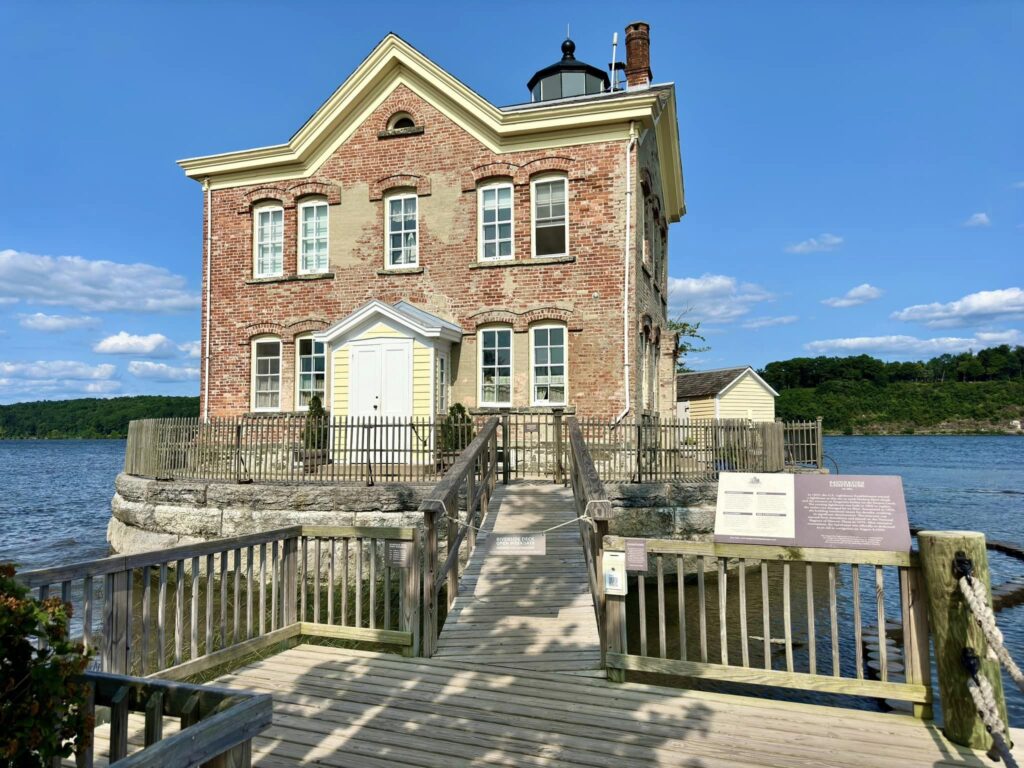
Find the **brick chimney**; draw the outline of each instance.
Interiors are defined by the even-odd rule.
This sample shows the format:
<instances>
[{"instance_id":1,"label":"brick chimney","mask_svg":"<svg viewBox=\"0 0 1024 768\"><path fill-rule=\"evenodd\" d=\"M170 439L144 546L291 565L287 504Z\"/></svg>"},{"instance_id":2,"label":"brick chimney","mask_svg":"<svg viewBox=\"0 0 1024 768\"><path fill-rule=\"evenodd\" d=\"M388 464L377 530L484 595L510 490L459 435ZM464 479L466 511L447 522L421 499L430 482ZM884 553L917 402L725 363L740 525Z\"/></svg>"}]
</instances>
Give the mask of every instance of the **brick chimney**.
<instances>
[{"instance_id":1,"label":"brick chimney","mask_svg":"<svg viewBox=\"0 0 1024 768\"><path fill-rule=\"evenodd\" d=\"M628 24L625 31L626 61L625 69L628 88L632 89L648 87L652 80L652 73L650 67L650 26L645 22L638 21Z\"/></svg>"}]
</instances>

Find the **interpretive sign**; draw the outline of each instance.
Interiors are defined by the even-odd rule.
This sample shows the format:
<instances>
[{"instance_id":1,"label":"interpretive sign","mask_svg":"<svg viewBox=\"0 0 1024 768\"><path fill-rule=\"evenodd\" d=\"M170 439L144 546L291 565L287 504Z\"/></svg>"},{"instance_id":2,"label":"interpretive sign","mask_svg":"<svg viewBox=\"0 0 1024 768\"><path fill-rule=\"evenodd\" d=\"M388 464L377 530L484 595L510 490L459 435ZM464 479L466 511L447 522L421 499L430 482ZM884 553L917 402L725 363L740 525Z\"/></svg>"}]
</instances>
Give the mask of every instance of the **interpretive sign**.
<instances>
[{"instance_id":1,"label":"interpretive sign","mask_svg":"<svg viewBox=\"0 0 1024 768\"><path fill-rule=\"evenodd\" d=\"M510 555L538 555L542 556L546 554L546 536L542 533L520 533L504 534L492 533L489 538L490 554L499 556Z\"/></svg>"},{"instance_id":2,"label":"interpretive sign","mask_svg":"<svg viewBox=\"0 0 1024 768\"><path fill-rule=\"evenodd\" d=\"M763 544L816 548L862 549L895 551L910 551L910 534L901 478L897 476L857 476L720 473L715 529L715 542Z\"/></svg>"},{"instance_id":3,"label":"interpretive sign","mask_svg":"<svg viewBox=\"0 0 1024 768\"><path fill-rule=\"evenodd\" d=\"M782 545L791 545L795 543L794 474L738 473L722 472L719 479L715 526L715 541L726 543L752 543Z\"/></svg>"},{"instance_id":4,"label":"interpretive sign","mask_svg":"<svg viewBox=\"0 0 1024 768\"><path fill-rule=\"evenodd\" d=\"M645 539L625 539L625 566L627 571L644 572L648 572L647 543Z\"/></svg>"},{"instance_id":5,"label":"interpretive sign","mask_svg":"<svg viewBox=\"0 0 1024 768\"><path fill-rule=\"evenodd\" d=\"M385 542L385 566L395 568L406 568L411 565L412 547L412 541L397 541L389 540Z\"/></svg>"},{"instance_id":6,"label":"interpretive sign","mask_svg":"<svg viewBox=\"0 0 1024 768\"><path fill-rule=\"evenodd\" d=\"M801 475L796 478L796 496L797 544L806 547L816 547L897 551L909 551L912 545L901 477L895 476L857 476Z\"/></svg>"}]
</instances>

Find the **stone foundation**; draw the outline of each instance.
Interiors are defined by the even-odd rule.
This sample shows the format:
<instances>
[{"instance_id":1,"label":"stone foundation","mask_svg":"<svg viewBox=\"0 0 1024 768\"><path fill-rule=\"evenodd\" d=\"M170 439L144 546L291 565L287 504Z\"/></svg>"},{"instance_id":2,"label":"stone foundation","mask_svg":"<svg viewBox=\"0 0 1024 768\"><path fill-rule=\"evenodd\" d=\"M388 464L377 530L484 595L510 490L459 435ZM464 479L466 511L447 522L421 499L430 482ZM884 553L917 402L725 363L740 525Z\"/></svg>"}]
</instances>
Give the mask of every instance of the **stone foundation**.
<instances>
[{"instance_id":1,"label":"stone foundation","mask_svg":"<svg viewBox=\"0 0 1024 768\"><path fill-rule=\"evenodd\" d=\"M357 485L241 484L206 482L160 481L121 474L117 476L107 537L112 549L119 554L133 554L211 539L242 535L292 525L375 526L399 527L420 525L422 519L416 509L433 486L406 484ZM704 540L712 534L717 484L695 485L671 484L610 484L605 487L617 514L610 527L613 535Z\"/></svg>"}]
</instances>

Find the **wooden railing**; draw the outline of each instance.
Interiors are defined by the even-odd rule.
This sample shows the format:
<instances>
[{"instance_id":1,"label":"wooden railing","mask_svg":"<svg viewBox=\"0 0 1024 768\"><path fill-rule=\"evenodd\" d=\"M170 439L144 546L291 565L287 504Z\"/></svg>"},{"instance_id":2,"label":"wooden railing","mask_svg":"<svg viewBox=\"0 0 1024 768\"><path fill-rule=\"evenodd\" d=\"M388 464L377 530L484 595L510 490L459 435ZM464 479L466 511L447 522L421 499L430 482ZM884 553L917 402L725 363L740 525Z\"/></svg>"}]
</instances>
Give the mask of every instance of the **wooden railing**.
<instances>
[{"instance_id":1,"label":"wooden railing","mask_svg":"<svg viewBox=\"0 0 1024 768\"><path fill-rule=\"evenodd\" d=\"M461 449L471 441L474 427L471 421L455 421L445 417L386 418L382 417L312 418L304 414L266 414L234 418L216 418L206 422L193 418L135 420L129 424L125 461L126 474L164 479L236 482L340 483L435 482L454 461Z\"/></svg>"},{"instance_id":2,"label":"wooden railing","mask_svg":"<svg viewBox=\"0 0 1024 768\"><path fill-rule=\"evenodd\" d=\"M329 637L397 645L414 654L419 645L418 580L418 539L414 528L293 526L261 533L128 556L120 556L20 573L17 578L44 598L56 593L73 608L74 628L87 648L97 650L100 670L120 674L152 674L181 679L236 660L279 643L296 642L301 635ZM405 548L403 567L390 567L389 548Z\"/></svg>"},{"instance_id":3,"label":"wooden railing","mask_svg":"<svg viewBox=\"0 0 1024 768\"><path fill-rule=\"evenodd\" d=\"M604 637L605 619L605 599L602 581L602 558L604 537L608 534L609 519L612 515L612 508L589 451L576 418L571 416L566 420L569 439L569 474L574 497L590 587L603 655L607 647Z\"/></svg>"},{"instance_id":4,"label":"wooden railing","mask_svg":"<svg viewBox=\"0 0 1024 768\"><path fill-rule=\"evenodd\" d=\"M423 635L422 639L423 655L428 657L433 655L440 628L439 597L442 586L446 586L447 608L457 598L463 547L466 560L476 546L476 532L488 512L489 501L496 482L498 417L491 417L482 425L476 436L418 507L424 518ZM460 511L460 497L464 493L465 511Z\"/></svg>"},{"instance_id":5,"label":"wooden railing","mask_svg":"<svg viewBox=\"0 0 1024 768\"><path fill-rule=\"evenodd\" d=\"M621 679L626 671L712 679L913 702L916 714L925 716L932 699L925 597L917 553L738 545L647 539L646 547L655 564L653 601L646 593L647 577L639 572L630 588L636 592L636 613L626 612L626 597L606 596L607 665L611 679ZM605 537L604 551L624 551L625 539ZM690 573L696 580L696 606L684 585ZM877 663L867 664L865 647L868 642L877 649ZM666 570L675 571L675 584L666 584ZM794 588L802 582L802 594L794 596ZM898 615L895 627L889 621Z\"/></svg>"},{"instance_id":6,"label":"wooden railing","mask_svg":"<svg viewBox=\"0 0 1024 768\"><path fill-rule=\"evenodd\" d=\"M87 688L89 714L95 722L95 707L108 707L110 716L103 762L129 768L163 768L170 766L213 765L246 768L251 765L251 739L270 725L272 716L272 697L268 694L254 694L220 688L94 672L83 675ZM129 720L131 713L144 713L143 744L141 749L131 752L129 741ZM95 744L75 755L77 767L93 768ZM180 728L170 735L164 735L164 718L179 718Z\"/></svg>"}]
</instances>

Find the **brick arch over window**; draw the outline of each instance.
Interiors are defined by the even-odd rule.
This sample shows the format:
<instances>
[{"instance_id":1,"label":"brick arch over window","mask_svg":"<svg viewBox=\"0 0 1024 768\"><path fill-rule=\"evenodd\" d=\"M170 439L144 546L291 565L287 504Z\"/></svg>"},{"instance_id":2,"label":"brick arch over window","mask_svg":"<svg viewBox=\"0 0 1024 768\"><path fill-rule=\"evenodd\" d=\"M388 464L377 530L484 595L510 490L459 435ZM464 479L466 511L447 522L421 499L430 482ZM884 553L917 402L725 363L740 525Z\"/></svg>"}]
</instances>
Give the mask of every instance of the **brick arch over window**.
<instances>
[{"instance_id":1,"label":"brick arch over window","mask_svg":"<svg viewBox=\"0 0 1024 768\"><path fill-rule=\"evenodd\" d=\"M431 194L431 184L428 178L412 174L395 174L377 180L370 186L370 201L382 200L387 191L398 188L410 188L415 189L417 196L426 196Z\"/></svg>"},{"instance_id":2,"label":"brick arch over window","mask_svg":"<svg viewBox=\"0 0 1024 768\"><path fill-rule=\"evenodd\" d=\"M500 324L513 326L513 330L522 330L516 327L519 322L519 317L514 313L507 310L485 310L472 316L473 327L466 330L474 334L478 328L484 325L493 324Z\"/></svg>"},{"instance_id":3,"label":"brick arch over window","mask_svg":"<svg viewBox=\"0 0 1024 768\"><path fill-rule=\"evenodd\" d=\"M387 108L379 111L380 121L377 132L384 132L392 130L389 126L393 120L399 117L409 117L416 127L422 127L423 123L422 115L419 110L416 98L407 96L397 97L393 94L387 101Z\"/></svg>"},{"instance_id":4,"label":"brick arch over window","mask_svg":"<svg viewBox=\"0 0 1024 768\"><path fill-rule=\"evenodd\" d=\"M514 179L520 166L510 163L496 162L479 165L463 173L461 179L462 191L466 192L474 190L482 181L494 178L509 178Z\"/></svg>"},{"instance_id":5,"label":"brick arch over window","mask_svg":"<svg viewBox=\"0 0 1024 768\"><path fill-rule=\"evenodd\" d=\"M569 330L577 330L574 328L569 328L572 312L564 309L553 307L546 307L532 310L525 313L519 318L525 330L530 326L539 323L560 323L566 325Z\"/></svg>"},{"instance_id":6,"label":"brick arch over window","mask_svg":"<svg viewBox=\"0 0 1024 768\"><path fill-rule=\"evenodd\" d=\"M287 325L287 340L292 341L300 335L306 334L323 330L329 326L329 322L324 319L312 318L308 318L293 322Z\"/></svg>"},{"instance_id":7,"label":"brick arch over window","mask_svg":"<svg viewBox=\"0 0 1024 768\"><path fill-rule=\"evenodd\" d=\"M278 202L285 208L292 208L295 204L295 198L286 188L278 186L262 186L244 193L242 197L242 205L238 211L241 215L250 213L253 207L261 202L272 201Z\"/></svg>"},{"instance_id":8,"label":"brick arch over window","mask_svg":"<svg viewBox=\"0 0 1024 768\"><path fill-rule=\"evenodd\" d=\"M315 195L326 197L328 204L333 205L341 204L341 196L340 187L336 184L322 180L312 179L296 183L289 186L287 191L295 201L304 196Z\"/></svg>"},{"instance_id":9,"label":"brick arch over window","mask_svg":"<svg viewBox=\"0 0 1024 768\"><path fill-rule=\"evenodd\" d=\"M651 316L645 313L640 320L640 333L650 341L653 337L653 322Z\"/></svg>"},{"instance_id":10,"label":"brick arch over window","mask_svg":"<svg viewBox=\"0 0 1024 768\"><path fill-rule=\"evenodd\" d=\"M245 339L238 343L243 346L249 346L255 338L262 336L273 336L284 342L285 338L288 334L285 326L281 324L273 322L259 322L245 326Z\"/></svg>"},{"instance_id":11,"label":"brick arch over window","mask_svg":"<svg viewBox=\"0 0 1024 768\"><path fill-rule=\"evenodd\" d=\"M558 172L566 174L570 180L577 180L585 178L585 173L575 159L562 156L551 156L533 160L519 167L516 171L514 178L514 182L519 185L529 184L530 178L538 174L548 172Z\"/></svg>"}]
</instances>

